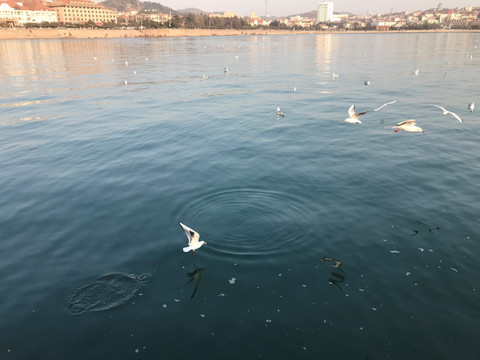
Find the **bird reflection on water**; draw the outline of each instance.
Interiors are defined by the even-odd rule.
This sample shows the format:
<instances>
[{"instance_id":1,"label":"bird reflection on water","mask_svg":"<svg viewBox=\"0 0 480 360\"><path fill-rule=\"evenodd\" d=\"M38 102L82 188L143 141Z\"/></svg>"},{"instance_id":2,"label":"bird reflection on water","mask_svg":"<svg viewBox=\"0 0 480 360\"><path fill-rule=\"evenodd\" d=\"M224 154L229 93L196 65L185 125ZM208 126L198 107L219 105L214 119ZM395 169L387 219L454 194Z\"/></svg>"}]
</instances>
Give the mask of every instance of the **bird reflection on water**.
<instances>
[{"instance_id":1,"label":"bird reflection on water","mask_svg":"<svg viewBox=\"0 0 480 360\"><path fill-rule=\"evenodd\" d=\"M198 268L194 263L194 271L190 272L187 273L187 275L190 279L188 282L189 285L192 281L195 281L195 287L190 299L191 300L192 300L196 293L198 288L198 286L202 278L202 272L207 269L205 268Z\"/></svg>"},{"instance_id":2,"label":"bird reflection on water","mask_svg":"<svg viewBox=\"0 0 480 360\"><path fill-rule=\"evenodd\" d=\"M341 269L342 263L341 261L334 259L330 257L323 257L322 260L326 266L328 266L334 268L335 270L330 272L331 277L328 278L329 283L334 285L337 286L342 293L344 292L341 286L339 285L341 284L345 281L346 277L346 276L343 270Z\"/></svg>"}]
</instances>

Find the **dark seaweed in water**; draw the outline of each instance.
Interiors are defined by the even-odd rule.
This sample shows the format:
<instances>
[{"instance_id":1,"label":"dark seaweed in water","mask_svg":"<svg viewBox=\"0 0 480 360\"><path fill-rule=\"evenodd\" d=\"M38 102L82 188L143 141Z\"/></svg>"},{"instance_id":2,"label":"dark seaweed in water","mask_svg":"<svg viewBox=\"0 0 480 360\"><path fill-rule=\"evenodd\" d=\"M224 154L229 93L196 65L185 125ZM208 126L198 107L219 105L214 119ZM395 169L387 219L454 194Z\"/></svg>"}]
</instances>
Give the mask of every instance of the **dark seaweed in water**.
<instances>
[{"instance_id":1,"label":"dark seaweed in water","mask_svg":"<svg viewBox=\"0 0 480 360\"><path fill-rule=\"evenodd\" d=\"M93 282L70 290L67 296L68 305L67 312L72 315L79 315L87 311L101 311L110 309L121 305L125 303L136 294L139 289L144 285L149 283L152 279L151 274L142 274L138 276L122 274L123 273L111 273L102 276Z\"/></svg>"}]
</instances>

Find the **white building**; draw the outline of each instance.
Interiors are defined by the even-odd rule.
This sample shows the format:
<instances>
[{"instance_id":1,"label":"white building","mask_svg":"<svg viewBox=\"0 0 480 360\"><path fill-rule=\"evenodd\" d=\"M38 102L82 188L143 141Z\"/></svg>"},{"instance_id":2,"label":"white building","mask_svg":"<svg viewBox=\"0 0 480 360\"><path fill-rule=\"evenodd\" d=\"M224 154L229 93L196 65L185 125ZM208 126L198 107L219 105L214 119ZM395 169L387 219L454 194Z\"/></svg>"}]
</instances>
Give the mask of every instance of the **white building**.
<instances>
[{"instance_id":1,"label":"white building","mask_svg":"<svg viewBox=\"0 0 480 360\"><path fill-rule=\"evenodd\" d=\"M25 1L25 3L20 2L16 2L12 0L0 0L0 23L5 23L12 26L23 25L30 23L57 22L57 16L56 11L49 9L46 5L39 2Z\"/></svg>"},{"instance_id":2,"label":"white building","mask_svg":"<svg viewBox=\"0 0 480 360\"><path fill-rule=\"evenodd\" d=\"M318 23L322 23L331 22L333 19L333 6L334 6L333 2L328 2L324 1L324 2L318 4L317 17L317 21Z\"/></svg>"}]
</instances>

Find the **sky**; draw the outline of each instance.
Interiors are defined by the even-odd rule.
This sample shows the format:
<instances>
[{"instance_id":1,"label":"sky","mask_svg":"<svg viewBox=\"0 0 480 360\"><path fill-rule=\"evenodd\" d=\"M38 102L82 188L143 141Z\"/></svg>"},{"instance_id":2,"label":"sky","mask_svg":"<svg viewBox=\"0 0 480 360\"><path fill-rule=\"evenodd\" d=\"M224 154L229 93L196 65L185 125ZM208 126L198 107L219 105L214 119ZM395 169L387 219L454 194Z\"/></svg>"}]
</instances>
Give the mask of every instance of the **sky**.
<instances>
[{"instance_id":1,"label":"sky","mask_svg":"<svg viewBox=\"0 0 480 360\"><path fill-rule=\"evenodd\" d=\"M467 5L480 6L480 0L446 0L442 1L436 0L362 0L358 1L346 0L337 0L332 2L334 3L334 12L350 12L356 14L364 14L368 11L376 13L388 13L393 9L396 11L407 11L424 10L436 7L441 2L444 8L448 8L463 7ZM234 12L239 16L246 16L253 12L260 17L265 15L265 0L150 0L174 9L179 10L187 8L196 8L208 12ZM268 0L267 8L268 10L268 15L281 17L315 10L319 1L311 0Z\"/></svg>"}]
</instances>

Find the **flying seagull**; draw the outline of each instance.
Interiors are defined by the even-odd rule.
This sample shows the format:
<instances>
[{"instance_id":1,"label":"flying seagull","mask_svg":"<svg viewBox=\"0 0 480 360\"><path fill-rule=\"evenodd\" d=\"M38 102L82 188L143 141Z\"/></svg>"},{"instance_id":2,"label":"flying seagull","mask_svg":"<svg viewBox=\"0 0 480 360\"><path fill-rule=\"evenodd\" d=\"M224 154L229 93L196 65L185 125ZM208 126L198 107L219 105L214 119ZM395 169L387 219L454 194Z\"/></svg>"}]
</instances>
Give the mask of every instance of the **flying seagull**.
<instances>
[{"instance_id":1,"label":"flying seagull","mask_svg":"<svg viewBox=\"0 0 480 360\"><path fill-rule=\"evenodd\" d=\"M446 109L442 107L437 105L432 105L434 106L441 109L443 111L443 115L447 115L449 114L456 118L458 121L462 123L463 121L457 114L447 110Z\"/></svg>"},{"instance_id":2,"label":"flying seagull","mask_svg":"<svg viewBox=\"0 0 480 360\"><path fill-rule=\"evenodd\" d=\"M360 113L355 113L355 105L351 105L351 106L348 111L349 117L343 121L350 123L361 124L361 122L358 118L362 115L366 113L368 111L358 112Z\"/></svg>"},{"instance_id":3,"label":"flying seagull","mask_svg":"<svg viewBox=\"0 0 480 360\"><path fill-rule=\"evenodd\" d=\"M192 251L195 256L195 250L200 248L203 244L207 243L203 241L199 241L200 236L197 232L181 223L179 223L180 227L182 228L186 235L188 239L188 244L189 246L183 248L183 251L186 252Z\"/></svg>"},{"instance_id":4,"label":"flying seagull","mask_svg":"<svg viewBox=\"0 0 480 360\"><path fill-rule=\"evenodd\" d=\"M399 130L403 130L409 132L424 132L420 127L416 126L416 121L415 119L411 119L411 120L404 121L397 124L394 128L396 128L395 132L399 132Z\"/></svg>"},{"instance_id":5,"label":"flying seagull","mask_svg":"<svg viewBox=\"0 0 480 360\"><path fill-rule=\"evenodd\" d=\"M393 100L395 101L388 102L386 103L374 110L375 112L383 108L384 107L389 106L387 105L393 104L397 102L397 100Z\"/></svg>"},{"instance_id":6,"label":"flying seagull","mask_svg":"<svg viewBox=\"0 0 480 360\"><path fill-rule=\"evenodd\" d=\"M469 112L473 112L474 108L474 102L473 102L469 104L468 105L468 109L471 111Z\"/></svg>"}]
</instances>

